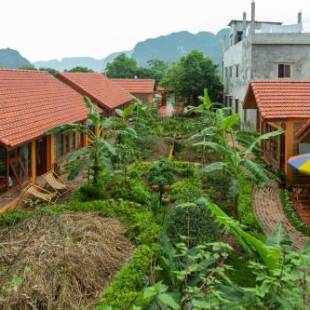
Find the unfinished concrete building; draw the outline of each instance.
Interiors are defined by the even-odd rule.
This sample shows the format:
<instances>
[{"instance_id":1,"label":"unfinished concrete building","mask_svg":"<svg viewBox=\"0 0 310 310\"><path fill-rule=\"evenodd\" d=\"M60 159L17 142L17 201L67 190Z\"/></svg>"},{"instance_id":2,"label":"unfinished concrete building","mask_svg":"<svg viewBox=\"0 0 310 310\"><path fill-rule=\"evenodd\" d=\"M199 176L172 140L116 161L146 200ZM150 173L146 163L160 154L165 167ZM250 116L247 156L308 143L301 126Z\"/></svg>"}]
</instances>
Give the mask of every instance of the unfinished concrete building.
<instances>
[{"instance_id":1,"label":"unfinished concrete building","mask_svg":"<svg viewBox=\"0 0 310 310\"><path fill-rule=\"evenodd\" d=\"M243 20L233 20L228 24L231 29L229 44L225 49L223 62L224 90L224 99L225 105L231 107L233 111L241 114L241 120L244 125L253 129L256 129L258 116L256 110L243 110L243 101L250 81L255 80L272 80L279 79L302 80L310 80L310 33L303 33L302 12L298 12L298 19L296 24L292 25L284 25L280 22L260 21L256 21L255 16L255 2L253 1L251 7L251 21L247 20L246 12L243 15Z\"/></svg>"}]
</instances>

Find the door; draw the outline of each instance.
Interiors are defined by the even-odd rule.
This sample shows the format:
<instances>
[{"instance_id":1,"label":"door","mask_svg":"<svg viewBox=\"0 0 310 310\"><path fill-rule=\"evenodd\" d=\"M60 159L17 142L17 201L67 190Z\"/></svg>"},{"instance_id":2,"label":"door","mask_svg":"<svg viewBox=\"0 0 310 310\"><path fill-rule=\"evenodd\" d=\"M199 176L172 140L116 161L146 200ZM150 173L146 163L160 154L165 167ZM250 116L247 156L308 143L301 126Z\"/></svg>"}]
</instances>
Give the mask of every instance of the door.
<instances>
[{"instance_id":1,"label":"door","mask_svg":"<svg viewBox=\"0 0 310 310\"><path fill-rule=\"evenodd\" d=\"M36 143L36 170L37 176L39 176L47 172L47 137L43 137L43 138L37 140Z\"/></svg>"}]
</instances>

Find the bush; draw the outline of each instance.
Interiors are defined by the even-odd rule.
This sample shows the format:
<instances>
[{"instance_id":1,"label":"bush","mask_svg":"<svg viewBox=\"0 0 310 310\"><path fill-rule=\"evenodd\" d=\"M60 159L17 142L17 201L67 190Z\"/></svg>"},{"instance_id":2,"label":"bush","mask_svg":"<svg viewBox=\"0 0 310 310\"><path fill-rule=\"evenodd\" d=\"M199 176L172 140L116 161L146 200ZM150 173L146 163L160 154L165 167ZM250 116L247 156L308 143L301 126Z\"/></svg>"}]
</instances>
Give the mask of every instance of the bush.
<instances>
[{"instance_id":1,"label":"bush","mask_svg":"<svg viewBox=\"0 0 310 310\"><path fill-rule=\"evenodd\" d=\"M113 307L113 309L131 309L132 306L143 306L145 302L143 299L143 289L148 285L146 276L150 269L152 258L156 252L155 247L151 247L144 245L140 245L135 251L132 258L125 267L122 268L116 275L112 283L105 291L100 299L97 309L104 309L108 306Z\"/></svg>"},{"instance_id":2,"label":"bush","mask_svg":"<svg viewBox=\"0 0 310 310\"><path fill-rule=\"evenodd\" d=\"M107 195L103 187L101 186L99 186L97 187L92 184L85 184L81 186L79 190L78 195L79 200L84 202L86 201L99 200L106 199L107 197Z\"/></svg>"},{"instance_id":3,"label":"bush","mask_svg":"<svg viewBox=\"0 0 310 310\"><path fill-rule=\"evenodd\" d=\"M174 208L169 215L167 221L166 228L167 234L172 241L176 243L182 241L182 237L189 237L190 247L206 242L210 242L214 241L219 237L221 229L211 212L207 207L208 200L203 198L196 201L196 203L185 203Z\"/></svg>"},{"instance_id":4,"label":"bush","mask_svg":"<svg viewBox=\"0 0 310 310\"><path fill-rule=\"evenodd\" d=\"M203 192L201 183L200 179L192 177L188 179L184 179L175 183L171 186L170 198L172 202L180 203L187 202L191 202L196 201L199 197L203 196Z\"/></svg>"},{"instance_id":5,"label":"bush","mask_svg":"<svg viewBox=\"0 0 310 310\"><path fill-rule=\"evenodd\" d=\"M245 225L251 230L256 230L254 231L260 232L261 230L260 226L258 222L255 214L252 207L252 201L253 185L251 181L249 180L245 180L241 182L238 200L238 216L241 223Z\"/></svg>"},{"instance_id":6,"label":"bush","mask_svg":"<svg viewBox=\"0 0 310 310\"><path fill-rule=\"evenodd\" d=\"M133 178L140 178L145 177L147 176L152 165L150 162L134 162L136 163L132 164L129 166L127 171L128 175L129 176Z\"/></svg>"},{"instance_id":7,"label":"bush","mask_svg":"<svg viewBox=\"0 0 310 310\"><path fill-rule=\"evenodd\" d=\"M151 195L144 183L140 180L128 177L118 175L112 177L108 182L106 186L108 194L112 198L117 199L121 198L125 200L131 201L145 205L149 205L151 200Z\"/></svg>"},{"instance_id":8,"label":"bush","mask_svg":"<svg viewBox=\"0 0 310 310\"><path fill-rule=\"evenodd\" d=\"M307 236L310 236L310 227L305 224L296 212L293 207L290 200L289 193L287 190L283 190L281 193L282 206L287 217L290 222L297 230L301 232Z\"/></svg>"}]
</instances>

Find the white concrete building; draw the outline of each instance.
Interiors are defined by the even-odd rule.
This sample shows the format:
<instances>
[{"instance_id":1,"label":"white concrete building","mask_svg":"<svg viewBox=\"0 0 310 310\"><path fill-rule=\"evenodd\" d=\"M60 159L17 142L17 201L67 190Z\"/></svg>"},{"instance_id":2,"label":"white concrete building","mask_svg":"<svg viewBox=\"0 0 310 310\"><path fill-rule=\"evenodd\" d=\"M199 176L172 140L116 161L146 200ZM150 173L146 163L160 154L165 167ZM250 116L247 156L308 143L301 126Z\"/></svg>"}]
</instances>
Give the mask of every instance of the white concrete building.
<instances>
[{"instance_id":1,"label":"white concrete building","mask_svg":"<svg viewBox=\"0 0 310 310\"><path fill-rule=\"evenodd\" d=\"M255 20L255 2L253 1L251 7L251 21L247 20L245 12L243 15L243 20L233 20L227 25L231 28L229 46L225 47L223 63L224 91L224 99L225 105L231 107L233 111L241 114L242 123L252 128L256 128L256 111L249 110L245 114L243 108L243 102L250 80L257 80L291 79L296 80L310 80L310 33L303 33L302 16L301 12L298 13L297 23L293 25L284 25L280 22L258 21Z\"/></svg>"}]
</instances>

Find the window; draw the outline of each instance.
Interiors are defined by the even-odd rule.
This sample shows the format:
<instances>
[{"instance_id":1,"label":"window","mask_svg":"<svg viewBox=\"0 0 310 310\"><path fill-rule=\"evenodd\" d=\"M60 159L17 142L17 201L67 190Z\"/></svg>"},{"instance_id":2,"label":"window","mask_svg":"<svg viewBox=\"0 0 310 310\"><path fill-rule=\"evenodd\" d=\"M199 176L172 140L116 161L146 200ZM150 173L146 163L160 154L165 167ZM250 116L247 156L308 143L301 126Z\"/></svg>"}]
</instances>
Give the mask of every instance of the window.
<instances>
[{"instance_id":1,"label":"window","mask_svg":"<svg viewBox=\"0 0 310 310\"><path fill-rule=\"evenodd\" d=\"M237 34L237 43L241 41L242 41L243 36L243 32L242 31L238 31Z\"/></svg>"},{"instance_id":2,"label":"window","mask_svg":"<svg viewBox=\"0 0 310 310\"><path fill-rule=\"evenodd\" d=\"M235 113L239 113L239 100L237 99L235 99Z\"/></svg>"},{"instance_id":3,"label":"window","mask_svg":"<svg viewBox=\"0 0 310 310\"><path fill-rule=\"evenodd\" d=\"M231 65L229 68L229 76L232 77L233 75L233 68Z\"/></svg>"},{"instance_id":4,"label":"window","mask_svg":"<svg viewBox=\"0 0 310 310\"><path fill-rule=\"evenodd\" d=\"M228 75L228 67L225 67L225 76L227 79Z\"/></svg>"},{"instance_id":5,"label":"window","mask_svg":"<svg viewBox=\"0 0 310 310\"><path fill-rule=\"evenodd\" d=\"M235 75L237 79L239 76L239 65L236 65L235 68Z\"/></svg>"},{"instance_id":6,"label":"window","mask_svg":"<svg viewBox=\"0 0 310 310\"><path fill-rule=\"evenodd\" d=\"M291 65L287 64L278 64L278 78L290 78L291 76Z\"/></svg>"}]
</instances>

